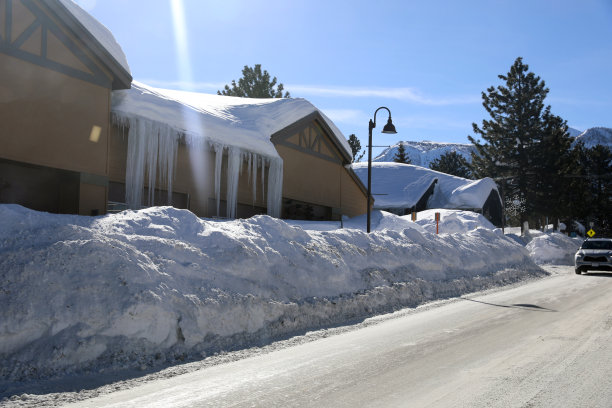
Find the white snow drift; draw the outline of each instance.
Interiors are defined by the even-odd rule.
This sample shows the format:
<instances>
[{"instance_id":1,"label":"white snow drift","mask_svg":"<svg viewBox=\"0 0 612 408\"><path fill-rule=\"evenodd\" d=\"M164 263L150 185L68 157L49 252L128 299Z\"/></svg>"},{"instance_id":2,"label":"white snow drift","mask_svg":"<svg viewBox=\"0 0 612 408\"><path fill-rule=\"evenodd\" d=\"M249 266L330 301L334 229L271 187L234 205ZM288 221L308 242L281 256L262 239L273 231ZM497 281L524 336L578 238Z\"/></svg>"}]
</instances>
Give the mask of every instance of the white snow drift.
<instances>
[{"instance_id":1,"label":"white snow drift","mask_svg":"<svg viewBox=\"0 0 612 408\"><path fill-rule=\"evenodd\" d=\"M435 235L407 219L380 212L373 213L373 234L350 228L327 231L308 231L268 216L224 222L199 219L189 212L165 206L98 217L44 214L15 205L0 205L0 380L30 379L73 372L128 367L149 367L220 350L258 344L282 336L401 308L542 274L523 247L496 230L481 227L460 233ZM365 217L346 221L346 226L365 224ZM461 214L456 215L456 223L461 224Z\"/></svg>"}]
</instances>

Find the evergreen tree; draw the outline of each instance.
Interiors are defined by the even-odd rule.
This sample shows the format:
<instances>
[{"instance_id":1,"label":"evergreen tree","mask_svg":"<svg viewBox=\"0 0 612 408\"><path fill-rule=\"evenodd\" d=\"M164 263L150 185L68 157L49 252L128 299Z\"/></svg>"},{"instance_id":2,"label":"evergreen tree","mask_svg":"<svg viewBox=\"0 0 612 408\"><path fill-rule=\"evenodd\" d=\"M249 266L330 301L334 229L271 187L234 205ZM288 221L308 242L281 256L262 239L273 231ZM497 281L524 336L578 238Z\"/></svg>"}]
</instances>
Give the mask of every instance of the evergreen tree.
<instances>
[{"instance_id":1,"label":"evergreen tree","mask_svg":"<svg viewBox=\"0 0 612 408\"><path fill-rule=\"evenodd\" d=\"M476 152L472 154L472 170L476 178L488 176L494 178L500 186L506 197L516 197L526 202L520 213L521 228L529 213L532 216L552 214L553 208L559 203L552 201L550 194L555 189L547 184L553 178L562 176L563 168L555 154L560 154L567 150L569 136L565 122L558 117L551 114L549 106L545 108L544 100L549 91L544 81L528 70L528 66L518 57L508 73L498 77L505 82L505 86L491 87L482 93L483 105L490 116L490 120L482 120L482 128L473 123L473 132L483 138L483 143L468 135L468 139L476 146Z\"/></svg>"},{"instance_id":2,"label":"evergreen tree","mask_svg":"<svg viewBox=\"0 0 612 408\"><path fill-rule=\"evenodd\" d=\"M449 151L438 158L433 160L430 164L431 169L455 176L471 179L471 173L468 161L462 156L455 151Z\"/></svg>"},{"instance_id":3,"label":"evergreen tree","mask_svg":"<svg viewBox=\"0 0 612 408\"><path fill-rule=\"evenodd\" d=\"M352 153L352 162L355 162L360 161L363 156L365 152L365 149L362 153L358 158L357 155L361 149L361 145L359 140L356 136L355 134L351 134L348 139L348 142L350 146Z\"/></svg>"},{"instance_id":4,"label":"evergreen tree","mask_svg":"<svg viewBox=\"0 0 612 408\"><path fill-rule=\"evenodd\" d=\"M400 141L398 148L398 149L393 159L394 162L398 163L411 164L411 159L407 156L406 151L404 145Z\"/></svg>"},{"instance_id":5,"label":"evergreen tree","mask_svg":"<svg viewBox=\"0 0 612 408\"><path fill-rule=\"evenodd\" d=\"M567 164L571 159L571 146L572 140L568 133L567 123L559 117L550 113L550 107L547 107L542 116L542 125L541 132L535 139L532 168L536 176L535 183L531 188L534 192L534 207L536 214L545 217L551 217L555 225L557 220L568 213L568 202L563 199L564 191L567 187L567 182L564 177L567 171Z\"/></svg>"},{"instance_id":6,"label":"evergreen tree","mask_svg":"<svg viewBox=\"0 0 612 408\"><path fill-rule=\"evenodd\" d=\"M591 211L591 218L595 223L599 231L599 236L610 236L612 233L612 152L608 147L601 145L597 145L589 149L591 185L593 199L593 203Z\"/></svg>"},{"instance_id":7,"label":"evergreen tree","mask_svg":"<svg viewBox=\"0 0 612 408\"><path fill-rule=\"evenodd\" d=\"M224 91L217 91L217 95L235 96L239 97L260 98L291 98L288 91L283 95L284 86L280 82L275 90L277 80L276 76L270 79L270 75L265 69L262 73L261 64L257 64L252 68L245 65L242 71L243 76L238 81L232 80L232 86L225 85Z\"/></svg>"},{"instance_id":8,"label":"evergreen tree","mask_svg":"<svg viewBox=\"0 0 612 408\"><path fill-rule=\"evenodd\" d=\"M598 145L590 149L585 147L582 143L577 143L571 152L571 158L568 163L568 173L563 181L568 185L564 190L564 198L568 204L568 216L572 219L578 220L585 225L591 220L595 223L598 236L612 235L612 152L606 146Z\"/></svg>"}]
</instances>

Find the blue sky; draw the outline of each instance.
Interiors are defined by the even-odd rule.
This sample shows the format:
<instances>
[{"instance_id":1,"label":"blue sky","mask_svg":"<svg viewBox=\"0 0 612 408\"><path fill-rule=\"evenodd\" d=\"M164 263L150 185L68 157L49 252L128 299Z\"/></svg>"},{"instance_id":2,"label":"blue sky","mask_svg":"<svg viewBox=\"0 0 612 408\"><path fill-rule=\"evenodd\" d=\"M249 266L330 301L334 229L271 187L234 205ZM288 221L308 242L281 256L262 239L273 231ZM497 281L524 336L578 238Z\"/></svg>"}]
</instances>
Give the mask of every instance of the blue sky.
<instances>
[{"instance_id":1,"label":"blue sky","mask_svg":"<svg viewBox=\"0 0 612 408\"><path fill-rule=\"evenodd\" d=\"M392 144L400 140L425 140L466 143L474 122L479 123L488 116L481 103L481 93L489 86L502 84L497 75L506 73L519 55L533 72L541 77L550 89L546 103L572 127L582 130L596 126L612 127L612 0L406 0L400 1L317 0L76 0L79 4L110 29L126 53L134 78L153 86L212 93L240 77L243 66L259 64L282 82L293 97L306 98L331 117L346 136L355 133L366 146L368 121L379 106L390 107L398 135L379 134L386 119L385 111L378 112L373 144Z\"/></svg>"}]
</instances>

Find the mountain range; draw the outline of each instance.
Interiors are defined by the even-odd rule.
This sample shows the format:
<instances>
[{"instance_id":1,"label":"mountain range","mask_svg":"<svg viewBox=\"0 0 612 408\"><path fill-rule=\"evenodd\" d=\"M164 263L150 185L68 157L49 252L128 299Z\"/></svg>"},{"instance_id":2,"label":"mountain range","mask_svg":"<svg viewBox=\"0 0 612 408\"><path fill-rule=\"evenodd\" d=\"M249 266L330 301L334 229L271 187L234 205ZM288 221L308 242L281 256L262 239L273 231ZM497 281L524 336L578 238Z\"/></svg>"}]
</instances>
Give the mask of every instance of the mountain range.
<instances>
[{"instance_id":1,"label":"mountain range","mask_svg":"<svg viewBox=\"0 0 612 408\"><path fill-rule=\"evenodd\" d=\"M476 150L472 144L450 143L426 141L401 141L387 148L372 160L378 162L391 162L395 156L400 144L404 145L405 150L407 155L410 159L412 164L428 168L432 161L449 152L454 151L464 157L471 163L471 153ZM590 148L598 144L606 146L612 150L612 128L600 127L592 127L583 132L573 128L568 128L568 133L575 139L574 144L580 141L584 143L585 147Z\"/></svg>"}]
</instances>

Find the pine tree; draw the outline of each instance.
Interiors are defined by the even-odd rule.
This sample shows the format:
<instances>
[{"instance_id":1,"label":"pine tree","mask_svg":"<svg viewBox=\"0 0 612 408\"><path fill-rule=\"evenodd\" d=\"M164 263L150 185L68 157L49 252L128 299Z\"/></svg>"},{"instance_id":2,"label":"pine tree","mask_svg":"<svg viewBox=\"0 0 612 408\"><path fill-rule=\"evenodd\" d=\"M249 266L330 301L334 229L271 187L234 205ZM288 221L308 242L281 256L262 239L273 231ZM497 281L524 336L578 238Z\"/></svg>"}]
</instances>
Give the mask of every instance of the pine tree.
<instances>
[{"instance_id":1,"label":"pine tree","mask_svg":"<svg viewBox=\"0 0 612 408\"><path fill-rule=\"evenodd\" d=\"M536 175L535 184L530 188L534 190L534 211L543 217L551 217L554 223L569 212L567 201L563 200L564 191L567 187L567 182L564 178L567 170L566 163L570 160L572 139L569 135L566 121L550 113L550 107L547 107L542 116L542 127L540 135L535 138L533 157L533 170Z\"/></svg>"},{"instance_id":2,"label":"pine tree","mask_svg":"<svg viewBox=\"0 0 612 408\"><path fill-rule=\"evenodd\" d=\"M585 224L591 220L596 224L596 231L599 236L606 236L612 234L612 153L608 147L601 145L597 145L591 148L585 148L582 143L578 143L571 152L570 170L564 181L567 183L566 194L566 200L570 203L569 214L572 218L576 219Z\"/></svg>"},{"instance_id":3,"label":"pine tree","mask_svg":"<svg viewBox=\"0 0 612 408\"><path fill-rule=\"evenodd\" d=\"M232 80L232 87L225 85L224 90L216 92L219 95L255 98L291 98L288 91L283 95L284 86L280 82L275 90L277 80L276 76L270 79L270 75L265 69L262 74L261 64L257 64L252 68L245 65L242 71L243 76L238 81Z\"/></svg>"},{"instance_id":4,"label":"pine tree","mask_svg":"<svg viewBox=\"0 0 612 408\"><path fill-rule=\"evenodd\" d=\"M544 81L528 70L528 66L518 57L508 73L498 77L505 82L505 86L491 87L482 93L483 105L490 116L490 120L482 120L482 128L473 123L473 132L483 138L483 143L468 135L468 139L476 146L476 152L472 154L472 170L476 178L488 176L493 178L497 181L506 197L514 197L525 200L525 205L520 214L521 227L528 215L537 216L551 210L556 203L546 199L546 191L538 191L551 177L560 177L563 167L551 157L566 149L569 136L565 122L558 117L551 114L549 105L545 108L544 101L549 91ZM554 143L561 144L559 151ZM549 193L554 189L546 187Z\"/></svg>"},{"instance_id":5,"label":"pine tree","mask_svg":"<svg viewBox=\"0 0 612 408\"><path fill-rule=\"evenodd\" d=\"M352 152L352 162L360 161L363 156L365 152L365 149L364 151L358 158L357 155L361 149L361 145L359 140L356 136L355 134L351 134L348 139L348 142Z\"/></svg>"},{"instance_id":6,"label":"pine tree","mask_svg":"<svg viewBox=\"0 0 612 408\"><path fill-rule=\"evenodd\" d=\"M411 164L411 159L407 156L406 151L404 145L400 141L398 148L398 149L393 159L394 162L398 163Z\"/></svg>"},{"instance_id":7,"label":"pine tree","mask_svg":"<svg viewBox=\"0 0 612 408\"><path fill-rule=\"evenodd\" d=\"M462 156L455 151L449 151L438 158L433 160L430 164L431 169L455 176L471 179L471 173L468 161Z\"/></svg>"}]
</instances>

